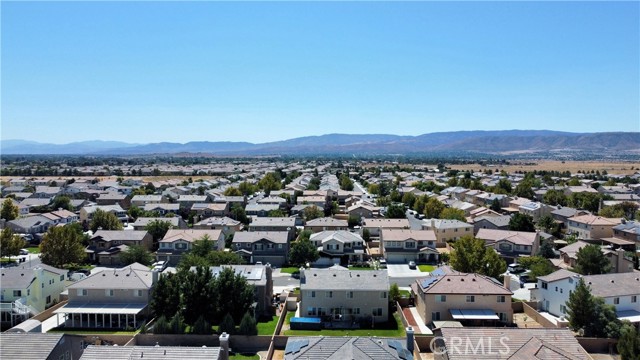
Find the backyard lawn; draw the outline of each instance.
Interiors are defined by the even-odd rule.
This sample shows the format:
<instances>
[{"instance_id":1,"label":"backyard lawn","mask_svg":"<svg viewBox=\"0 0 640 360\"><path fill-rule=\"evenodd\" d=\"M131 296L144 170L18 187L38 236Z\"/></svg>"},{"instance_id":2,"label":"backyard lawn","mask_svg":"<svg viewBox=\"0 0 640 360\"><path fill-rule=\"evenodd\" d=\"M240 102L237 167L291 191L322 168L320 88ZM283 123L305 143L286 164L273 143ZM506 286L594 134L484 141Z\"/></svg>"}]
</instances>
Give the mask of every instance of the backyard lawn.
<instances>
[{"instance_id":1,"label":"backyard lawn","mask_svg":"<svg viewBox=\"0 0 640 360\"><path fill-rule=\"evenodd\" d=\"M273 335L277 326L278 321L280 317L274 316L273 316L271 320L265 322L261 321L257 323L258 333L258 335Z\"/></svg>"},{"instance_id":2,"label":"backyard lawn","mask_svg":"<svg viewBox=\"0 0 640 360\"><path fill-rule=\"evenodd\" d=\"M260 360L260 356L257 354L235 354L229 356L229 360Z\"/></svg>"},{"instance_id":3,"label":"backyard lawn","mask_svg":"<svg viewBox=\"0 0 640 360\"><path fill-rule=\"evenodd\" d=\"M367 336L390 337L405 337L405 331L399 316L398 314L393 314L393 320L385 324L377 324L375 329L334 329L312 330L288 330L284 331L284 335L311 336ZM289 313L286 320L286 324L290 323Z\"/></svg>"},{"instance_id":4,"label":"backyard lawn","mask_svg":"<svg viewBox=\"0 0 640 360\"><path fill-rule=\"evenodd\" d=\"M282 267L284 268L280 268L280 272L283 273L294 274L298 274L299 272L299 268L295 267Z\"/></svg>"},{"instance_id":5,"label":"backyard lawn","mask_svg":"<svg viewBox=\"0 0 640 360\"><path fill-rule=\"evenodd\" d=\"M34 254L39 254L40 252L40 251L39 247L35 246L36 247L29 247L25 249L27 249L29 253Z\"/></svg>"},{"instance_id":6,"label":"backyard lawn","mask_svg":"<svg viewBox=\"0 0 640 360\"><path fill-rule=\"evenodd\" d=\"M436 269L436 266L430 265L418 265L419 270L422 272L431 272Z\"/></svg>"},{"instance_id":7,"label":"backyard lawn","mask_svg":"<svg viewBox=\"0 0 640 360\"><path fill-rule=\"evenodd\" d=\"M353 266L349 266L348 270L374 270L374 268L372 267L365 267Z\"/></svg>"}]
</instances>

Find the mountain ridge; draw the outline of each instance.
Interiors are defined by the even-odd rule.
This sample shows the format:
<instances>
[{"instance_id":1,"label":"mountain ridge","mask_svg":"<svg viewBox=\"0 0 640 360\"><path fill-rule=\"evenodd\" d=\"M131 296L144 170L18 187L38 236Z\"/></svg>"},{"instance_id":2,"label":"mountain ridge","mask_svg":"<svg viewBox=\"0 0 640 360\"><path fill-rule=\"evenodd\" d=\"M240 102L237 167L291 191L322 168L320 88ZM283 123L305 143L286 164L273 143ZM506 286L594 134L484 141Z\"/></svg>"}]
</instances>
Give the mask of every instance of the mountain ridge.
<instances>
[{"instance_id":1,"label":"mountain ridge","mask_svg":"<svg viewBox=\"0 0 640 360\"><path fill-rule=\"evenodd\" d=\"M434 132L414 136L386 134L347 134L333 133L321 135L300 137L285 140L261 143L222 141L213 142L205 141L195 141L184 143L164 142L137 144L115 141L84 141L65 144L48 144L25 140L4 140L0 142L0 153L7 155L21 154L26 155L46 154L55 155L136 155L194 153L208 153L218 155L293 155L352 153L357 154L403 154L434 151L444 152L457 151L464 151L488 153L506 153L515 151L588 150L632 151L640 149L640 132L618 132L580 133L545 130L477 130L469 131Z\"/></svg>"}]
</instances>

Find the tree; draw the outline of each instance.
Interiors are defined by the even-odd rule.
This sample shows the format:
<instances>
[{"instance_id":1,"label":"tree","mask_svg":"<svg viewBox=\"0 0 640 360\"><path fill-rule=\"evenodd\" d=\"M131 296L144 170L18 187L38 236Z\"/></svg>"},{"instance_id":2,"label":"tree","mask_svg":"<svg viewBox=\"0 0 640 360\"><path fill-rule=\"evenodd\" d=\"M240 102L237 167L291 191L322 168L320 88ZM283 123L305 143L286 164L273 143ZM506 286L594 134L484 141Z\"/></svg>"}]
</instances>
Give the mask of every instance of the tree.
<instances>
[{"instance_id":1,"label":"tree","mask_svg":"<svg viewBox=\"0 0 640 360\"><path fill-rule=\"evenodd\" d=\"M502 210L501 204L499 200L496 198L495 197L491 204L490 209L496 212L500 213Z\"/></svg>"},{"instance_id":2,"label":"tree","mask_svg":"<svg viewBox=\"0 0 640 360\"><path fill-rule=\"evenodd\" d=\"M169 273L161 275L154 286L151 295L150 305L152 310L156 316L164 317L171 316L179 310L181 294L180 285L182 282L182 271L178 274Z\"/></svg>"},{"instance_id":3,"label":"tree","mask_svg":"<svg viewBox=\"0 0 640 360\"><path fill-rule=\"evenodd\" d=\"M303 210L303 215L305 219L305 221L309 221L314 219L323 217L324 216L324 212L316 206L312 205L307 207Z\"/></svg>"},{"instance_id":4,"label":"tree","mask_svg":"<svg viewBox=\"0 0 640 360\"><path fill-rule=\"evenodd\" d=\"M348 225L351 229L352 228L359 225L361 220L362 219L358 216L354 215L350 215L348 219Z\"/></svg>"},{"instance_id":5,"label":"tree","mask_svg":"<svg viewBox=\"0 0 640 360\"><path fill-rule=\"evenodd\" d=\"M219 326L218 331L220 333L226 332L228 334L234 334L235 332L235 323L232 316L231 315L227 313L224 317L222 321Z\"/></svg>"},{"instance_id":6,"label":"tree","mask_svg":"<svg viewBox=\"0 0 640 360\"><path fill-rule=\"evenodd\" d=\"M352 191L354 188L354 184L347 174L342 174L340 177L340 189L347 191Z\"/></svg>"},{"instance_id":7,"label":"tree","mask_svg":"<svg viewBox=\"0 0 640 360\"><path fill-rule=\"evenodd\" d=\"M529 257L521 257L518 261L523 268L531 270L530 275L534 281L541 276L545 276L553 272L554 268L552 264L548 259L541 256L533 256Z\"/></svg>"},{"instance_id":8,"label":"tree","mask_svg":"<svg viewBox=\"0 0 640 360\"><path fill-rule=\"evenodd\" d=\"M527 199L532 199L536 196L532 188L532 181L530 180L522 180L515 188L513 194L518 197L529 198Z\"/></svg>"},{"instance_id":9,"label":"tree","mask_svg":"<svg viewBox=\"0 0 640 360\"><path fill-rule=\"evenodd\" d=\"M5 227L0 234L0 257L8 257L15 256L19 255L20 251L26 244L23 238L18 235L14 234L12 230L8 227Z\"/></svg>"},{"instance_id":10,"label":"tree","mask_svg":"<svg viewBox=\"0 0 640 360\"><path fill-rule=\"evenodd\" d=\"M154 220L145 225L145 229L153 238L154 248L157 248L158 241L162 240L168 231L172 226L171 222L162 220Z\"/></svg>"},{"instance_id":11,"label":"tree","mask_svg":"<svg viewBox=\"0 0 640 360\"><path fill-rule=\"evenodd\" d=\"M567 202L567 197L562 190L557 190L551 189L546 192L543 196L543 202L546 204L554 206L558 205L562 206L566 206Z\"/></svg>"},{"instance_id":12,"label":"tree","mask_svg":"<svg viewBox=\"0 0 640 360\"><path fill-rule=\"evenodd\" d=\"M586 285L583 278L580 278L575 289L569 295L569 299L566 303L567 313L569 321L569 327L574 331L582 331L584 336L591 336L587 332L596 308L593 298L590 292L590 287Z\"/></svg>"},{"instance_id":13,"label":"tree","mask_svg":"<svg viewBox=\"0 0 640 360\"><path fill-rule=\"evenodd\" d=\"M535 228L532 217L526 214L519 213L515 213L511 218L509 222L509 230L514 231L534 232Z\"/></svg>"},{"instance_id":14,"label":"tree","mask_svg":"<svg viewBox=\"0 0 640 360\"><path fill-rule=\"evenodd\" d=\"M609 272L611 268L611 264L602 252L598 245L590 244L579 249L576 255L576 265L575 270L579 273L585 275L591 275L604 274Z\"/></svg>"},{"instance_id":15,"label":"tree","mask_svg":"<svg viewBox=\"0 0 640 360\"><path fill-rule=\"evenodd\" d=\"M121 260L124 265L128 265L136 262L148 266L152 264L154 260L154 257L149 250L140 245L130 245L127 250L123 251L120 255Z\"/></svg>"},{"instance_id":16,"label":"tree","mask_svg":"<svg viewBox=\"0 0 640 360\"><path fill-rule=\"evenodd\" d=\"M620 354L622 360L635 360L640 359L640 334L632 324L625 320L620 330L620 337L617 346L618 353Z\"/></svg>"},{"instance_id":17,"label":"tree","mask_svg":"<svg viewBox=\"0 0 640 360\"><path fill-rule=\"evenodd\" d=\"M75 264L84 262L86 258L85 248L82 243L82 236L72 227L68 225L61 227L51 227L44 236L40 245L41 257L42 262L48 265L60 268L68 264Z\"/></svg>"},{"instance_id":18,"label":"tree","mask_svg":"<svg viewBox=\"0 0 640 360\"><path fill-rule=\"evenodd\" d=\"M413 208L414 205L417 199L417 198L414 194L410 192L407 192L403 194L401 201L410 208Z\"/></svg>"},{"instance_id":19,"label":"tree","mask_svg":"<svg viewBox=\"0 0 640 360\"><path fill-rule=\"evenodd\" d=\"M215 306L215 319L220 320L224 314L230 314L237 324L246 312L250 310L254 301L254 286L248 283L246 278L240 274L236 274L234 270L230 268L225 268L212 278L212 290L213 294L210 300ZM233 298L233 302L228 300Z\"/></svg>"},{"instance_id":20,"label":"tree","mask_svg":"<svg viewBox=\"0 0 640 360\"><path fill-rule=\"evenodd\" d=\"M548 240L543 240L537 255L538 255L547 259L555 258L555 254L554 249L552 242L553 241L546 239Z\"/></svg>"},{"instance_id":21,"label":"tree","mask_svg":"<svg viewBox=\"0 0 640 360\"><path fill-rule=\"evenodd\" d=\"M5 221L10 221L16 219L19 215L19 210L18 206L14 204L12 199L6 198L8 199L5 199L0 210L0 218L7 220Z\"/></svg>"},{"instance_id":22,"label":"tree","mask_svg":"<svg viewBox=\"0 0 640 360\"><path fill-rule=\"evenodd\" d=\"M401 219L406 218L406 215L404 205L401 203L393 203L395 204L390 204L387 208L387 210L385 216L386 218Z\"/></svg>"},{"instance_id":23,"label":"tree","mask_svg":"<svg viewBox=\"0 0 640 360\"><path fill-rule=\"evenodd\" d=\"M242 195L246 196L254 193L258 190L257 186L254 185L245 181L238 185L238 189L241 193Z\"/></svg>"},{"instance_id":24,"label":"tree","mask_svg":"<svg viewBox=\"0 0 640 360\"><path fill-rule=\"evenodd\" d=\"M49 207L55 211L59 209L64 209L69 211L73 211L73 207L71 204L70 198L67 196L62 195L60 196L56 196L53 202Z\"/></svg>"},{"instance_id":25,"label":"tree","mask_svg":"<svg viewBox=\"0 0 640 360\"><path fill-rule=\"evenodd\" d=\"M391 284L389 292L389 299L394 303L398 302L400 300L401 296L399 287L397 283L392 283L394 284Z\"/></svg>"},{"instance_id":26,"label":"tree","mask_svg":"<svg viewBox=\"0 0 640 360\"><path fill-rule=\"evenodd\" d=\"M181 313L184 317L186 324L193 324L201 315L206 319L212 319L215 315L215 304L210 300L214 297L213 276L208 267L199 266L193 271L183 268L181 289L182 293L180 304Z\"/></svg>"},{"instance_id":27,"label":"tree","mask_svg":"<svg viewBox=\"0 0 640 360\"><path fill-rule=\"evenodd\" d=\"M285 213L280 209L276 209L274 210L270 210L267 215L269 217L285 217Z\"/></svg>"},{"instance_id":28,"label":"tree","mask_svg":"<svg viewBox=\"0 0 640 360\"><path fill-rule=\"evenodd\" d=\"M171 329L170 328L169 323L164 315L161 315L155 322L153 328L153 333L156 334L167 334L171 333Z\"/></svg>"},{"instance_id":29,"label":"tree","mask_svg":"<svg viewBox=\"0 0 640 360\"><path fill-rule=\"evenodd\" d=\"M300 238L292 244L290 252L289 261L292 265L297 266L303 266L308 263L316 261L319 257L318 251L317 249L310 240L304 238Z\"/></svg>"},{"instance_id":30,"label":"tree","mask_svg":"<svg viewBox=\"0 0 640 360\"><path fill-rule=\"evenodd\" d=\"M258 183L259 188L263 189L266 195L268 196L272 190L277 190L281 189L282 184L280 175L276 172L270 172L265 175Z\"/></svg>"},{"instance_id":31,"label":"tree","mask_svg":"<svg viewBox=\"0 0 640 360\"><path fill-rule=\"evenodd\" d=\"M243 207L237 204L234 204L231 209L231 217L235 220L239 221L245 225L249 224L249 220Z\"/></svg>"},{"instance_id":32,"label":"tree","mask_svg":"<svg viewBox=\"0 0 640 360\"><path fill-rule=\"evenodd\" d=\"M635 217L638 210L638 204L626 201L612 206L607 206L603 207L599 214L601 216L611 218L621 218L623 217L629 220L633 220Z\"/></svg>"},{"instance_id":33,"label":"tree","mask_svg":"<svg viewBox=\"0 0 640 360\"><path fill-rule=\"evenodd\" d=\"M369 229L365 228L364 230L363 228L362 235L363 239L367 242L371 240L371 237Z\"/></svg>"},{"instance_id":34,"label":"tree","mask_svg":"<svg viewBox=\"0 0 640 360\"><path fill-rule=\"evenodd\" d=\"M172 318L168 325L171 333L174 334L184 334L186 329L186 325L183 318L179 312L177 312Z\"/></svg>"},{"instance_id":35,"label":"tree","mask_svg":"<svg viewBox=\"0 0 640 360\"><path fill-rule=\"evenodd\" d=\"M249 312L246 312L241 321L239 327L238 331L239 335L254 336L258 335L258 331L257 324L255 318L251 316Z\"/></svg>"},{"instance_id":36,"label":"tree","mask_svg":"<svg viewBox=\"0 0 640 360\"><path fill-rule=\"evenodd\" d=\"M465 212L462 210L450 207L448 208L443 209L439 216L442 219L451 219L458 220L466 223Z\"/></svg>"},{"instance_id":37,"label":"tree","mask_svg":"<svg viewBox=\"0 0 640 360\"><path fill-rule=\"evenodd\" d=\"M450 254L450 265L457 271L468 273L478 273L496 278L506 271L506 264L491 247L486 247L484 241L470 236L464 236L452 244L453 250Z\"/></svg>"},{"instance_id":38,"label":"tree","mask_svg":"<svg viewBox=\"0 0 640 360\"><path fill-rule=\"evenodd\" d=\"M554 228L556 224L554 220L550 215L546 214L539 218L536 224L536 227L544 231L544 232L551 233Z\"/></svg>"},{"instance_id":39,"label":"tree","mask_svg":"<svg viewBox=\"0 0 640 360\"><path fill-rule=\"evenodd\" d=\"M223 194L226 196L241 196L243 195L241 191L237 188L233 187L228 187L224 192Z\"/></svg>"},{"instance_id":40,"label":"tree","mask_svg":"<svg viewBox=\"0 0 640 360\"><path fill-rule=\"evenodd\" d=\"M97 209L94 213L93 218L90 224L89 228L95 233L98 229L107 230L122 230L123 226L119 219L118 219L116 215L110 212L106 212L101 209Z\"/></svg>"},{"instance_id":41,"label":"tree","mask_svg":"<svg viewBox=\"0 0 640 360\"><path fill-rule=\"evenodd\" d=\"M212 334L212 328L210 323L202 316L200 316L193 325L192 330L191 328L193 334L207 335Z\"/></svg>"},{"instance_id":42,"label":"tree","mask_svg":"<svg viewBox=\"0 0 640 360\"><path fill-rule=\"evenodd\" d=\"M497 184L493 187L492 191L497 194L510 194L512 191L512 186L511 182L506 179L500 179Z\"/></svg>"},{"instance_id":43,"label":"tree","mask_svg":"<svg viewBox=\"0 0 640 360\"><path fill-rule=\"evenodd\" d=\"M440 215L445 208L444 204L434 197L430 198L429 197L424 206L424 212L425 217L430 219L435 218L439 218Z\"/></svg>"}]
</instances>

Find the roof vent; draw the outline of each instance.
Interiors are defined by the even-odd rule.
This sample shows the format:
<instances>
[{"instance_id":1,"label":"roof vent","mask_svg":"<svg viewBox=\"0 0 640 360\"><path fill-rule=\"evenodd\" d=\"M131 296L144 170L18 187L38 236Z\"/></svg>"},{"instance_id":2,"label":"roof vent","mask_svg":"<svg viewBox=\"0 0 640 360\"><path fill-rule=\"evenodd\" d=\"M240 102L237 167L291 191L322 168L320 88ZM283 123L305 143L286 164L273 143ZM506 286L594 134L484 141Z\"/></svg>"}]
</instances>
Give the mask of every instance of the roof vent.
<instances>
[{"instance_id":1,"label":"roof vent","mask_svg":"<svg viewBox=\"0 0 640 360\"><path fill-rule=\"evenodd\" d=\"M611 283L614 283L614 280L612 278Z\"/></svg>"},{"instance_id":2,"label":"roof vent","mask_svg":"<svg viewBox=\"0 0 640 360\"><path fill-rule=\"evenodd\" d=\"M333 277L336 277L338 275L334 274L333 273Z\"/></svg>"},{"instance_id":3,"label":"roof vent","mask_svg":"<svg viewBox=\"0 0 640 360\"><path fill-rule=\"evenodd\" d=\"M360 277L360 274L358 274L355 276Z\"/></svg>"},{"instance_id":4,"label":"roof vent","mask_svg":"<svg viewBox=\"0 0 640 360\"><path fill-rule=\"evenodd\" d=\"M464 282L464 278L461 278L461 281Z\"/></svg>"},{"instance_id":5,"label":"roof vent","mask_svg":"<svg viewBox=\"0 0 640 360\"><path fill-rule=\"evenodd\" d=\"M373 274L373 277L377 277L377 275L375 274Z\"/></svg>"},{"instance_id":6,"label":"roof vent","mask_svg":"<svg viewBox=\"0 0 640 360\"><path fill-rule=\"evenodd\" d=\"M451 279L449 278L447 278L447 281L451 281Z\"/></svg>"},{"instance_id":7,"label":"roof vent","mask_svg":"<svg viewBox=\"0 0 640 360\"><path fill-rule=\"evenodd\" d=\"M476 280L477 279L473 278L472 281L475 282Z\"/></svg>"}]
</instances>

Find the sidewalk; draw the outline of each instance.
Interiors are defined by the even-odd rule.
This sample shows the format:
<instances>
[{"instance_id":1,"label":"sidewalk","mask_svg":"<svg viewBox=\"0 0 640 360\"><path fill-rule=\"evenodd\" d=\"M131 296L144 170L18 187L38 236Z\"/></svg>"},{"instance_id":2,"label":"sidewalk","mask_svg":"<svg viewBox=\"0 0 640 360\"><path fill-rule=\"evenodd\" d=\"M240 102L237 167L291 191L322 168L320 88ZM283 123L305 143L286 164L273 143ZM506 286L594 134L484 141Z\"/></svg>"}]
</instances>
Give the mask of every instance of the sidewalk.
<instances>
[{"instance_id":1,"label":"sidewalk","mask_svg":"<svg viewBox=\"0 0 640 360\"><path fill-rule=\"evenodd\" d=\"M415 307L408 307L409 311L410 311L421 334L429 335L433 334L431 330L426 326L422 317L419 313Z\"/></svg>"}]
</instances>

